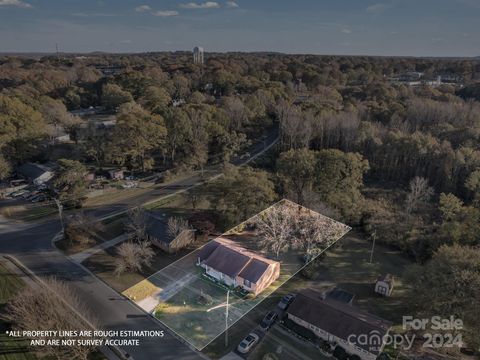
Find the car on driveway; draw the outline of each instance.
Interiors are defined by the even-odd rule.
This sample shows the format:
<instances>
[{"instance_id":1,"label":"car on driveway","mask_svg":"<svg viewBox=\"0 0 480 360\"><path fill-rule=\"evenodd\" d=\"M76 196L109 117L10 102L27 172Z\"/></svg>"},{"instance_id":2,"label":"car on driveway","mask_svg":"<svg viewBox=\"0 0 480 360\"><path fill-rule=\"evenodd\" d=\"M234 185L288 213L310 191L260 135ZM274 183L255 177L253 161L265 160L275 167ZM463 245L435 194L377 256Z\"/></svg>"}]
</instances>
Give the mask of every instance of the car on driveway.
<instances>
[{"instance_id":1,"label":"car on driveway","mask_svg":"<svg viewBox=\"0 0 480 360\"><path fill-rule=\"evenodd\" d=\"M267 313L263 319L260 325L260 327L263 331L267 331L274 323L277 319L278 318L278 314L274 311L271 311Z\"/></svg>"},{"instance_id":2,"label":"car on driveway","mask_svg":"<svg viewBox=\"0 0 480 360\"><path fill-rule=\"evenodd\" d=\"M259 336L256 334L252 332L243 339L238 346L237 349L238 352L243 354L248 353L259 340Z\"/></svg>"},{"instance_id":3,"label":"car on driveway","mask_svg":"<svg viewBox=\"0 0 480 360\"><path fill-rule=\"evenodd\" d=\"M288 294L283 297L277 305L281 310L286 310L291 303L292 303L295 298L295 294Z\"/></svg>"}]
</instances>

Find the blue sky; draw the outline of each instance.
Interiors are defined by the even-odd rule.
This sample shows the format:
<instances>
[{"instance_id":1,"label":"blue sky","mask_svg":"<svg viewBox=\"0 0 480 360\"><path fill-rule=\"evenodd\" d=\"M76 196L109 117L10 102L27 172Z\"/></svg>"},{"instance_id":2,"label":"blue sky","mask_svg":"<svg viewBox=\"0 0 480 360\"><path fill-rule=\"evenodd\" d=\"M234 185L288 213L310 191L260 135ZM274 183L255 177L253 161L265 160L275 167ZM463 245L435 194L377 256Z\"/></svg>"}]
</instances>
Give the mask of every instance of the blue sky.
<instances>
[{"instance_id":1,"label":"blue sky","mask_svg":"<svg viewBox=\"0 0 480 360\"><path fill-rule=\"evenodd\" d=\"M480 56L480 0L254 0L210 1L164 0L159 1L133 0L0 0L0 52L13 51L54 51L56 42L62 51L75 52L105 51L110 52L132 52L178 50L189 50L197 44L209 51L275 51L292 53L436 56Z\"/></svg>"}]
</instances>

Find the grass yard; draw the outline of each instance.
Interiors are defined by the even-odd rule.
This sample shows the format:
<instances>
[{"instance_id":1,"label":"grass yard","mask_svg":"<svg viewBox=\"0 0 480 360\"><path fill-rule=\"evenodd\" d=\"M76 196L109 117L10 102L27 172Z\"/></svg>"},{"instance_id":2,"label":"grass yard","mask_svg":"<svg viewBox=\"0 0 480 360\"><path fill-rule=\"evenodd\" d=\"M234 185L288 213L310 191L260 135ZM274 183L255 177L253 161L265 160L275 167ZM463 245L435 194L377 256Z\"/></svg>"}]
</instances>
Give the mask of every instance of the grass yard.
<instances>
[{"instance_id":1,"label":"grass yard","mask_svg":"<svg viewBox=\"0 0 480 360\"><path fill-rule=\"evenodd\" d=\"M200 350L222 333L225 327L224 307L219 306L226 302L227 287L204 275L205 270L196 265L201 248L199 248L151 276L147 281L142 281L123 293L134 301L147 312L151 312L156 308L156 316L171 329ZM237 295L235 291L230 291L231 299L228 326L231 326L275 291L305 266L304 257L304 251L299 248L293 247L288 251L281 253L278 259L280 263L280 275L273 283L254 298ZM277 259L276 254L262 246L262 240L252 225L241 224L226 233L223 237L232 241L242 248L270 259ZM323 217L326 226L325 231L329 236L324 244L324 248L344 235L350 229L345 225ZM287 202L276 206L289 206L292 211L298 211L295 204ZM208 299L207 304L201 304L199 298Z\"/></svg>"},{"instance_id":2,"label":"grass yard","mask_svg":"<svg viewBox=\"0 0 480 360\"><path fill-rule=\"evenodd\" d=\"M29 221L33 221L42 218L58 214L58 208L54 205L46 205L41 203L37 204L16 205L3 208L0 214L12 220Z\"/></svg>"},{"instance_id":3,"label":"grass yard","mask_svg":"<svg viewBox=\"0 0 480 360\"><path fill-rule=\"evenodd\" d=\"M33 360L37 358L28 348L23 340L16 338L10 338L4 333L8 328L7 324L0 320L0 360ZM4 309L6 302L25 286L22 280L12 273L0 262L0 315Z\"/></svg>"},{"instance_id":4,"label":"grass yard","mask_svg":"<svg viewBox=\"0 0 480 360\"><path fill-rule=\"evenodd\" d=\"M168 254L157 248L154 248L156 254L153 259L153 263L141 273L125 273L119 276L114 275L115 265L115 255L118 245L99 252L90 257L82 263L85 266L97 276L107 283L117 291L121 293L138 283L142 282L146 278L176 261L191 251L191 249L187 249L180 251L176 254Z\"/></svg>"},{"instance_id":5,"label":"grass yard","mask_svg":"<svg viewBox=\"0 0 480 360\"><path fill-rule=\"evenodd\" d=\"M141 307L150 312L157 303L155 316L166 325L200 350L224 331L225 325L225 307L213 308L226 302L227 288L204 276L204 270L197 266L196 263L200 249L197 249L174 263L128 289L123 294L134 300ZM280 277L259 295L254 298L242 298L238 296L234 292L230 292L230 301L228 325L231 326L265 299L287 281L304 266L301 251L292 250L282 255ZM258 251L258 239L251 231L228 236L245 248ZM200 303L199 298L208 299L207 305Z\"/></svg>"},{"instance_id":6,"label":"grass yard","mask_svg":"<svg viewBox=\"0 0 480 360\"><path fill-rule=\"evenodd\" d=\"M312 343L305 340L300 339L290 334L277 325L270 330L259 345L252 352L248 360L263 360L267 354L273 354L278 360L295 360L308 359L323 360L332 359L322 354Z\"/></svg>"},{"instance_id":7,"label":"grass yard","mask_svg":"<svg viewBox=\"0 0 480 360\"><path fill-rule=\"evenodd\" d=\"M357 306L366 311L391 321L395 324L401 324L403 315L408 314L408 286L402 282L402 276L406 268L412 262L399 252L380 245L376 246L372 264L369 263L371 243L363 240L353 234L341 241L339 247L328 253L321 263L318 277L314 280L319 284L327 284L332 283L356 295L354 302ZM374 292L374 283L378 276L385 273L389 273L395 276L395 286L391 297L382 297Z\"/></svg>"},{"instance_id":8,"label":"grass yard","mask_svg":"<svg viewBox=\"0 0 480 360\"><path fill-rule=\"evenodd\" d=\"M362 309L391 321L397 325L401 325L402 316L409 313L407 303L408 299L407 294L408 286L400 281L406 267L412 263L398 251L377 244L373 264L369 264L371 243L364 240L355 233L351 233L338 242L336 246L328 250L320 262L316 276L307 280L301 273L297 274L262 302L249 312L228 330L229 338L229 346L225 347L223 334L201 351L213 359L218 359L235 348L242 339L259 324L265 314L275 307L281 297L289 293L295 293L302 289L309 288L321 290L336 286L356 294L354 304ZM285 346L285 340L275 332L274 336L266 338L266 343L261 343L252 354L250 359L259 360L265 355L277 351L279 346ZM387 272L393 274L396 279L392 297L384 298L374 292L374 282L379 275ZM306 347L296 346L304 355L313 360L322 359L321 354L314 356ZM289 350L285 349L283 354L276 354L279 359L290 359Z\"/></svg>"},{"instance_id":9,"label":"grass yard","mask_svg":"<svg viewBox=\"0 0 480 360\"><path fill-rule=\"evenodd\" d=\"M207 281L201 279L197 279L189 286L184 287L166 302L159 305L156 310L156 317L195 346L202 347L221 332L225 325L225 308L223 307L207 312L207 310L225 303L227 299L227 294L225 290ZM209 295L209 300L204 300L205 293ZM231 295L231 302L235 301L234 295ZM235 318L233 308L231 319Z\"/></svg>"}]
</instances>

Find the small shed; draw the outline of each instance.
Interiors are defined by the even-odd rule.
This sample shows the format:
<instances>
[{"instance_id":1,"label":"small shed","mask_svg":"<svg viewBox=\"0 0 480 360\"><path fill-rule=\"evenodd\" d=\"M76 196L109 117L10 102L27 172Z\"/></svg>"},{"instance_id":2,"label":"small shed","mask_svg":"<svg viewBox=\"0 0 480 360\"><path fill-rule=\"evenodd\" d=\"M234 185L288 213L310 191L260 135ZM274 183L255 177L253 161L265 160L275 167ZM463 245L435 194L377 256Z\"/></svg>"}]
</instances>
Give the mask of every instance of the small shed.
<instances>
[{"instance_id":1,"label":"small shed","mask_svg":"<svg viewBox=\"0 0 480 360\"><path fill-rule=\"evenodd\" d=\"M390 296L393 290L394 284L394 276L390 274L387 273L378 277L376 282L375 285L375 292L381 295L386 297Z\"/></svg>"}]
</instances>

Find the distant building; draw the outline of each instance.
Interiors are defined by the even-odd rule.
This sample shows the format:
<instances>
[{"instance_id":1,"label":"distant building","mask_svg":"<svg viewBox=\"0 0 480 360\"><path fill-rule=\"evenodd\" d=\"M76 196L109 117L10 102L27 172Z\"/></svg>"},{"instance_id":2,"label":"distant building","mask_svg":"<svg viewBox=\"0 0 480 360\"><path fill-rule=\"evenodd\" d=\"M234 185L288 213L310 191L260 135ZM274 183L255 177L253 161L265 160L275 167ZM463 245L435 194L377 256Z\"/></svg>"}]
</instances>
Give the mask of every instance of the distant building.
<instances>
[{"instance_id":1,"label":"distant building","mask_svg":"<svg viewBox=\"0 0 480 360\"><path fill-rule=\"evenodd\" d=\"M266 258L241 247L234 242L230 240L222 238L217 238L204 246L201 250L198 257L197 264L205 269L206 274L223 283L234 288L239 287L246 291L257 295L274 282L280 276L280 263Z\"/></svg>"},{"instance_id":2,"label":"distant building","mask_svg":"<svg viewBox=\"0 0 480 360\"><path fill-rule=\"evenodd\" d=\"M97 114L105 110L105 107L101 106L97 106L95 107L91 106L87 108L83 108L70 111L70 114L77 116L83 117L84 116L89 116Z\"/></svg>"},{"instance_id":3,"label":"distant building","mask_svg":"<svg viewBox=\"0 0 480 360\"><path fill-rule=\"evenodd\" d=\"M393 275L389 274L386 274L379 277L378 278L375 284L375 292L381 295L386 296L390 296L393 290L394 284L394 279Z\"/></svg>"},{"instance_id":4,"label":"distant building","mask_svg":"<svg viewBox=\"0 0 480 360\"><path fill-rule=\"evenodd\" d=\"M193 62L196 64L204 64L204 49L201 47L195 47L193 50Z\"/></svg>"},{"instance_id":5,"label":"distant building","mask_svg":"<svg viewBox=\"0 0 480 360\"><path fill-rule=\"evenodd\" d=\"M123 180L124 178L124 170L120 169L112 169L114 170L109 170L108 172L110 179L115 180Z\"/></svg>"},{"instance_id":6,"label":"distant building","mask_svg":"<svg viewBox=\"0 0 480 360\"><path fill-rule=\"evenodd\" d=\"M387 335L392 325L390 322L365 312L344 302L334 300L317 291L306 289L297 294L297 295L287 311L288 319L305 328L311 331L318 337L335 345L339 345L348 353L352 355L356 355L363 360L375 360L379 354L383 351L384 346L383 337Z\"/></svg>"},{"instance_id":7,"label":"distant building","mask_svg":"<svg viewBox=\"0 0 480 360\"><path fill-rule=\"evenodd\" d=\"M17 169L17 175L31 182L35 185L41 185L46 183L52 179L54 175L53 167L46 165L35 163L26 163L22 165Z\"/></svg>"}]
</instances>

